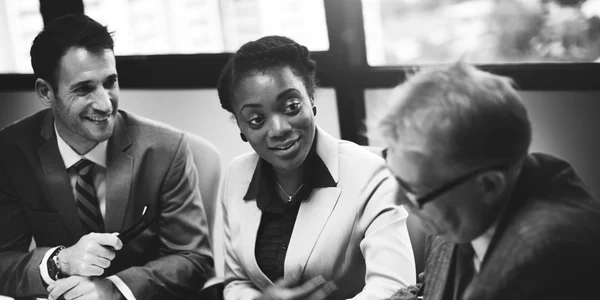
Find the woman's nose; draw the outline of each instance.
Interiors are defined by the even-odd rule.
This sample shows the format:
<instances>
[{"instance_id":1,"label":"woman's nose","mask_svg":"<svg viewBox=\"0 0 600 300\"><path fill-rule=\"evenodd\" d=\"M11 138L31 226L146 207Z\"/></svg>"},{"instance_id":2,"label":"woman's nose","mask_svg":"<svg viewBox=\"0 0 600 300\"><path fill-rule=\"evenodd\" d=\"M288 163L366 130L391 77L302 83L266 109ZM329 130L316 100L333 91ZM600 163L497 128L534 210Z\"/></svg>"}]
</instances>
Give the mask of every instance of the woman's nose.
<instances>
[{"instance_id":1,"label":"woman's nose","mask_svg":"<svg viewBox=\"0 0 600 300\"><path fill-rule=\"evenodd\" d=\"M269 134L270 137L276 137L284 135L286 132L290 131L291 127L290 123L288 122L287 117L283 116L281 116L275 115L277 116L273 116L270 123Z\"/></svg>"}]
</instances>

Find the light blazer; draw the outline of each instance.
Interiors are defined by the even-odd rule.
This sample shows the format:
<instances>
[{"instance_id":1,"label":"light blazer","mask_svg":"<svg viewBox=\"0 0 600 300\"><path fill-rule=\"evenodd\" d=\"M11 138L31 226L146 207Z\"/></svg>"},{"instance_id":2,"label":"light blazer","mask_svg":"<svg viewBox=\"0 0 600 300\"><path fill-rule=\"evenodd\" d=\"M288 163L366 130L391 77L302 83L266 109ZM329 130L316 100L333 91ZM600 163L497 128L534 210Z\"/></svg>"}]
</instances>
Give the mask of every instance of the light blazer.
<instances>
[{"instance_id":1,"label":"light blazer","mask_svg":"<svg viewBox=\"0 0 600 300\"><path fill-rule=\"evenodd\" d=\"M598 274L600 267L600 202L592 197L583 183L567 163L547 155L533 154L527 158L514 194L500 220L482 263L479 271L464 292L464 299L469 300L540 299L599 299ZM428 238L426 254L427 258L425 270L424 299L431 300L451 299L445 296L447 285L452 283L448 278L456 245L437 238Z\"/></svg>"},{"instance_id":2,"label":"light blazer","mask_svg":"<svg viewBox=\"0 0 600 300\"><path fill-rule=\"evenodd\" d=\"M197 175L184 133L119 110L116 116L115 128L107 147L106 194L106 215L104 219L107 232L118 232L130 226L139 219L144 206L148 206L147 213L156 217L157 221L120 251L103 276L115 274L123 280L138 300L153 299L173 299L190 294L201 288L207 277L212 277L213 269L205 216L197 184ZM76 243L84 233L78 214L69 178L57 145L51 110L43 110L0 131L0 293L16 297L49 295L38 269L43 256L51 247L61 245L70 246ZM29 252L32 236L38 247Z\"/></svg>"},{"instance_id":3,"label":"light blazer","mask_svg":"<svg viewBox=\"0 0 600 300\"><path fill-rule=\"evenodd\" d=\"M301 283L319 274L329 280L334 280L339 288L329 299L381 299L391 296L397 289L414 283L416 277L414 259L406 225L407 212L395 203L395 182L385 167L382 158L353 143L336 139L318 128L316 152L323 161L338 187L320 188L314 189L308 199L301 204L286 255L284 266L284 278L296 270L301 270ZM255 152L236 157L230 164L222 191L225 237L225 300L253 299L274 283L260 270L255 257L255 243L262 214L255 201L244 201L243 198L247 191L259 158Z\"/></svg>"}]
</instances>

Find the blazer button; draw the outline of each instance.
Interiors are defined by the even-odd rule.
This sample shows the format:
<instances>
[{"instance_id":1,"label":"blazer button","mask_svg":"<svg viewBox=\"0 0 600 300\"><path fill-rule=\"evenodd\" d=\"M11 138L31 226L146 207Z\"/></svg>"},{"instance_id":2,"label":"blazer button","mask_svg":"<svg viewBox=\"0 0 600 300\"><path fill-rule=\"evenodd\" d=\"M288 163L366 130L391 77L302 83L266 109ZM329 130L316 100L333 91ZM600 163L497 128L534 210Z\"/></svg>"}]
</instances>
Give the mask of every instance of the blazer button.
<instances>
[{"instance_id":1,"label":"blazer button","mask_svg":"<svg viewBox=\"0 0 600 300\"><path fill-rule=\"evenodd\" d=\"M289 215L285 215L285 219L286 221L290 221L291 220L291 216Z\"/></svg>"},{"instance_id":2,"label":"blazer button","mask_svg":"<svg viewBox=\"0 0 600 300\"><path fill-rule=\"evenodd\" d=\"M283 244L282 248L283 250L287 250L287 244Z\"/></svg>"}]
</instances>

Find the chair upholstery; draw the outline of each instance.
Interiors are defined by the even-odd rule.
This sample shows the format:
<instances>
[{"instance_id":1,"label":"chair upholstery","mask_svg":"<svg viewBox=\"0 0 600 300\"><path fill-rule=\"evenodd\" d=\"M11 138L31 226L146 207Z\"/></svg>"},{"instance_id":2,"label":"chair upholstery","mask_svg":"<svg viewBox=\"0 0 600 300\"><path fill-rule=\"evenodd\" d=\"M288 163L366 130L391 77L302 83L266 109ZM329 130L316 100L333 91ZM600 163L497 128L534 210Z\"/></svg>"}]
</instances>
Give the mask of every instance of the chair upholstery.
<instances>
[{"instance_id":1,"label":"chair upholstery","mask_svg":"<svg viewBox=\"0 0 600 300\"><path fill-rule=\"evenodd\" d=\"M216 239L215 225L217 221L218 201L218 197L221 175L221 166L220 155L216 147L206 139L190 133L186 133L190 148L198 174L199 188L206 215L215 264L222 263L224 260L222 253L215 251ZM223 290L224 286L222 278L222 274L216 274L216 277L209 279L201 291L188 300L202 299L207 300L216 300L223 299Z\"/></svg>"},{"instance_id":2,"label":"chair upholstery","mask_svg":"<svg viewBox=\"0 0 600 300\"><path fill-rule=\"evenodd\" d=\"M418 218L413 215L408 215L407 222L407 226L410 239L413 250L415 260L416 274L418 275L424 271L425 259L425 250L426 234L423 229L421 222ZM362 146L375 154L382 156L382 148L371 146Z\"/></svg>"},{"instance_id":3,"label":"chair upholstery","mask_svg":"<svg viewBox=\"0 0 600 300\"><path fill-rule=\"evenodd\" d=\"M186 133L186 134L198 174L199 188L208 223L209 232L212 242L213 238L218 204L218 192L221 174L221 168L220 155L217 149L212 143L205 139L194 134Z\"/></svg>"}]
</instances>

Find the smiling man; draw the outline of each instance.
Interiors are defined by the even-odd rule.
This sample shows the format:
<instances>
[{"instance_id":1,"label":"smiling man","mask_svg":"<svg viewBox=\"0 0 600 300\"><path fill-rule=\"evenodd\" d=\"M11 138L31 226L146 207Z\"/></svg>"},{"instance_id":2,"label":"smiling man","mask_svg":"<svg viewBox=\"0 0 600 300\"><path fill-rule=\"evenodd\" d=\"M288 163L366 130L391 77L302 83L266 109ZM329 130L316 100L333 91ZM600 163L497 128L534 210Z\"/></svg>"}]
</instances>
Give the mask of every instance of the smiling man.
<instances>
[{"instance_id":1,"label":"smiling man","mask_svg":"<svg viewBox=\"0 0 600 300\"><path fill-rule=\"evenodd\" d=\"M453 65L421 71L396 89L391 99L391 106L378 124L377 132L383 135L388 147L385 154L388 167L395 176L398 185L397 198L423 224L424 230L431 235L427 242L423 298L430 300L466 299L473 300L498 299L597 299L599 295L596 272L600 267L600 203L591 196L588 189L567 162L545 154L528 152L532 134L527 112L510 79L481 71L462 62ZM406 290L400 290L393 299L411 299Z\"/></svg>"},{"instance_id":2,"label":"smiling man","mask_svg":"<svg viewBox=\"0 0 600 300\"><path fill-rule=\"evenodd\" d=\"M197 185L197 175L189 148L183 133L118 109L119 89L112 37L105 27L83 14L62 17L47 25L34 41L31 50L31 61L36 76L35 89L38 96L48 108L0 130L0 294L15 297L37 296L52 299L185 299L200 289L213 272L206 219ZM139 221L152 224L131 241L123 240L119 234ZM29 251L32 237L38 247Z\"/></svg>"}]
</instances>

